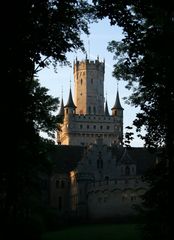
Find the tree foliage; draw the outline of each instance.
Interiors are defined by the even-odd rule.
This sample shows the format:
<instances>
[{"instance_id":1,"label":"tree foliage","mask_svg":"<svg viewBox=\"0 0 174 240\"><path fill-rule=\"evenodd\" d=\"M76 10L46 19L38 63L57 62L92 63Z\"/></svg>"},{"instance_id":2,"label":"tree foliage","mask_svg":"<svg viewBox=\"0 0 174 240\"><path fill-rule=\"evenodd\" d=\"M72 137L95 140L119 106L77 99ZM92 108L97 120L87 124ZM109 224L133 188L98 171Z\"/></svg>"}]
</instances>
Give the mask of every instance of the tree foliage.
<instances>
[{"instance_id":1,"label":"tree foliage","mask_svg":"<svg viewBox=\"0 0 174 240\"><path fill-rule=\"evenodd\" d=\"M155 234L152 239L160 237L163 239L169 239L169 222L165 219L169 219L171 192L168 187L172 181L173 167L174 160L173 155L174 133L173 124L174 102L174 89L172 81L172 75L174 63L174 53L173 49L174 35L174 2L169 0L162 2L154 0L141 1L123 0L118 1L94 0L97 10L98 18L109 17L111 25L118 24L123 30L124 37L121 42L113 41L108 45L108 50L114 53L115 62L113 75L118 79L122 79L128 82L127 87L133 89L133 93L128 100L133 104L140 107L141 111L137 115L134 123L139 133L144 126L147 133L145 136L141 136L145 141L147 147L156 149L161 148L161 163L156 168L153 174L148 175L146 179L152 184L150 190L144 197L144 207L151 209L148 220L153 214L153 219L157 224L150 221L152 230L154 226L158 227L158 231L150 232ZM167 196L164 202L162 196Z\"/></svg>"},{"instance_id":2,"label":"tree foliage","mask_svg":"<svg viewBox=\"0 0 174 240\"><path fill-rule=\"evenodd\" d=\"M88 35L88 25L91 14L91 8L87 1L73 0L30 0L22 1L18 0L4 3L6 12L3 23L4 31L3 36L6 58L5 67L6 71L4 77L2 85L5 96L0 103L1 107L2 133L2 152L3 160L1 161L0 176L0 217L3 222L3 226L7 225L9 229L6 233L14 233L13 230L18 229L18 235L23 228L17 228L17 224L26 223L26 227L36 213L36 206L38 202L38 198L40 177L45 174L45 170L49 169L50 163L47 158L47 153L51 146L50 141L45 140L40 137L39 132L42 131L52 134L56 128L56 118L53 114L57 107L58 100L48 95L47 89L43 88L36 79L38 71L52 63L55 67L55 63L68 64L66 53L80 48L84 50L83 44L80 38L80 34L84 32ZM27 230L25 235L21 239L33 239L29 234L33 231Z\"/></svg>"}]
</instances>

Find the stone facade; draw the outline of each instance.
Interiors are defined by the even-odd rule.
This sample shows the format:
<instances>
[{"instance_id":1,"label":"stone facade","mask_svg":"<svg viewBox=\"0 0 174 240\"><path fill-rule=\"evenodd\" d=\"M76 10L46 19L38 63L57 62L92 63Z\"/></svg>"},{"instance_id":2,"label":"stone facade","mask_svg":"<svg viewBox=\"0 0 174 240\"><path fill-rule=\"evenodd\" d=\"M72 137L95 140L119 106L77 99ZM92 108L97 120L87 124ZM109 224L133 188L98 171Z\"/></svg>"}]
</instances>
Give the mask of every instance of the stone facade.
<instances>
[{"instance_id":1,"label":"stone facade","mask_svg":"<svg viewBox=\"0 0 174 240\"><path fill-rule=\"evenodd\" d=\"M134 216L137 212L133 209L134 204L140 204L141 200L140 196L147 190L148 185L143 182L141 178L143 171L145 171L154 164L155 157L145 149L141 148L127 149L121 146L107 146L99 139L96 143L76 150L72 152L74 146L64 148L64 146L58 146L57 151L59 152L63 147L65 155L69 151L70 156L63 160L63 151L61 154L59 161L59 165L52 177L51 186L51 200L52 206L58 210L61 216L65 214L70 216L74 216L82 218L95 219L117 218L129 216ZM60 172L61 166L64 162L64 170ZM71 159L73 162L73 166L70 166ZM56 160L60 157L56 156Z\"/></svg>"},{"instance_id":2,"label":"stone facade","mask_svg":"<svg viewBox=\"0 0 174 240\"><path fill-rule=\"evenodd\" d=\"M61 216L72 216L95 219L98 218L109 218L131 216L135 214L133 207L134 204L141 203L140 195L145 192L148 186L140 179L142 175L148 167L152 166L154 162L154 156L149 153L144 148L127 149L122 146L123 130L123 108L121 107L118 90L117 93L115 103L111 110L113 114L109 115L107 100L104 107L104 81L105 63L98 60L90 61L87 59L80 61L74 61L75 103L74 103L70 88L69 98L65 107L62 99L59 115L63 121L58 124L57 139L58 144L55 152L52 157L55 161L55 168L51 178L50 191L50 202L51 206L57 209Z\"/></svg>"}]
</instances>

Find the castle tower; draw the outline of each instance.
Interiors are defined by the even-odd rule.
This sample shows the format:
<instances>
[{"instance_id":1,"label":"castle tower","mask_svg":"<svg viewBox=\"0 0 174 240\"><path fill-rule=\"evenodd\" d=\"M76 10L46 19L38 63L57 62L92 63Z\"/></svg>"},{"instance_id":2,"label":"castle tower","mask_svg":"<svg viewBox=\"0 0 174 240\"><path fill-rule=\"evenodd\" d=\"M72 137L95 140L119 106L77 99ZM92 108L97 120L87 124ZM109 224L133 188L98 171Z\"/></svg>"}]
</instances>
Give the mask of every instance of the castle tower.
<instances>
[{"instance_id":1,"label":"castle tower","mask_svg":"<svg viewBox=\"0 0 174 240\"><path fill-rule=\"evenodd\" d=\"M100 62L98 58L94 61L90 61L86 58L85 60L80 62L76 59L76 62L74 62L74 72L75 94L75 105L77 106L76 113L79 114L104 115L104 72L105 64L104 62Z\"/></svg>"},{"instance_id":2,"label":"castle tower","mask_svg":"<svg viewBox=\"0 0 174 240\"><path fill-rule=\"evenodd\" d=\"M109 114L107 100L106 100L104 108L104 70L105 64L104 62L100 62L98 58L94 61L90 61L86 58L85 60L81 61L76 60L74 64L74 78L75 86L74 88L75 92L74 97L75 95L74 102L70 88L69 97L67 103L64 107L64 112L63 121L58 124L57 139L58 144L69 145L87 145L95 143L100 139L104 144L109 146L113 144L121 144L123 135L123 109L121 106L118 92L117 90L116 100L114 105L112 109L112 115Z\"/></svg>"}]
</instances>

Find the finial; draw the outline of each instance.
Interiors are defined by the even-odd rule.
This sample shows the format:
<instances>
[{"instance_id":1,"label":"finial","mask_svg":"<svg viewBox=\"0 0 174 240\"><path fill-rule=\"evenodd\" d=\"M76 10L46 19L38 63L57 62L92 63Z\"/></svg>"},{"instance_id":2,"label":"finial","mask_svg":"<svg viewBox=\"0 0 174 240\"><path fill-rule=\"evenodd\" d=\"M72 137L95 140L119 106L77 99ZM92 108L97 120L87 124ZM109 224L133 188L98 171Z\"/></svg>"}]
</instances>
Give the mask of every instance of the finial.
<instances>
[{"instance_id":1,"label":"finial","mask_svg":"<svg viewBox=\"0 0 174 240\"><path fill-rule=\"evenodd\" d=\"M63 86L61 86L61 97L63 100Z\"/></svg>"},{"instance_id":2,"label":"finial","mask_svg":"<svg viewBox=\"0 0 174 240\"><path fill-rule=\"evenodd\" d=\"M117 79L117 92L119 89L119 84Z\"/></svg>"},{"instance_id":3,"label":"finial","mask_svg":"<svg viewBox=\"0 0 174 240\"><path fill-rule=\"evenodd\" d=\"M71 88L71 71L70 74L70 81L69 79L70 86L70 90Z\"/></svg>"},{"instance_id":4,"label":"finial","mask_svg":"<svg viewBox=\"0 0 174 240\"><path fill-rule=\"evenodd\" d=\"M90 40L88 38L88 51L89 61L90 59Z\"/></svg>"}]
</instances>

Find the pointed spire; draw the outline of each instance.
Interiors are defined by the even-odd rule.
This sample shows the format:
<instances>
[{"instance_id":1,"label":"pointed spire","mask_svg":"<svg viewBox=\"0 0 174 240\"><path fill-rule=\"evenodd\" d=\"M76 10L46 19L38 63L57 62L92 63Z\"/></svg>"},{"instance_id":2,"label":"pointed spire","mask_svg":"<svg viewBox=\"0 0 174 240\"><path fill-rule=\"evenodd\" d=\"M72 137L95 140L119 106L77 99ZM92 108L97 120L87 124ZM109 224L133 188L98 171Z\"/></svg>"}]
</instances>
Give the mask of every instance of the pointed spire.
<instances>
[{"instance_id":1,"label":"pointed spire","mask_svg":"<svg viewBox=\"0 0 174 240\"><path fill-rule=\"evenodd\" d=\"M63 99L62 97L61 102L59 113L58 115L63 116L64 114L64 104Z\"/></svg>"},{"instance_id":2,"label":"pointed spire","mask_svg":"<svg viewBox=\"0 0 174 240\"><path fill-rule=\"evenodd\" d=\"M119 93L117 89L117 91L116 100L114 105L112 109L111 110L115 109L119 109L123 110L122 106L121 105L119 97Z\"/></svg>"},{"instance_id":3,"label":"pointed spire","mask_svg":"<svg viewBox=\"0 0 174 240\"><path fill-rule=\"evenodd\" d=\"M66 105L63 107L69 107L75 109L76 107L73 101L71 90L71 87L70 89L68 101Z\"/></svg>"},{"instance_id":4,"label":"pointed spire","mask_svg":"<svg viewBox=\"0 0 174 240\"><path fill-rule=\"evenodd\" d=\"M105 116L109 116L109 112L108 108L107 99L105 105L104 114Z\"/></svg>"}]
</instances>

